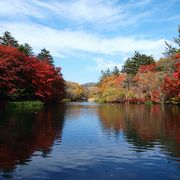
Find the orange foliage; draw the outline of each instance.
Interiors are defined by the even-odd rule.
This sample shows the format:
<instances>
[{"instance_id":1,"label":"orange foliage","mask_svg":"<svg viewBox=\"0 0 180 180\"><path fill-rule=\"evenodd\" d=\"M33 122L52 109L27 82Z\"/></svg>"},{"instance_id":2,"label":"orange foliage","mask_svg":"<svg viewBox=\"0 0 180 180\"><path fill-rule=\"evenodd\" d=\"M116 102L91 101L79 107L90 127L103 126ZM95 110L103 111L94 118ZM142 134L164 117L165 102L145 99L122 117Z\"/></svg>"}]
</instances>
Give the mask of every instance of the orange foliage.
<instances>
[{"instance_id":1,"label":"orange foliage","mask_svg":"<svg viewBox=\"0 0 180 180\"><path fill-rule=\"evenodd\" d=\"M117 76L118 75L113 75L105 77L102 81L101 85L102 89L104 89L110 87L121 87L122 85L122 84L126 78L124 74L120 74Z\"/></svg>"},{"instance_id":2,"label":"orange foliage","mask_svg":"<svg viewBox=\"0 0 180 180\"><path fill-rule=\"evenodd\" d=\"M156 65L157 64L150 64L146 65L141 65L138 70L138 72L143 73L145 73L151 71L155 71Z\"/></svg>"}]
</instances>

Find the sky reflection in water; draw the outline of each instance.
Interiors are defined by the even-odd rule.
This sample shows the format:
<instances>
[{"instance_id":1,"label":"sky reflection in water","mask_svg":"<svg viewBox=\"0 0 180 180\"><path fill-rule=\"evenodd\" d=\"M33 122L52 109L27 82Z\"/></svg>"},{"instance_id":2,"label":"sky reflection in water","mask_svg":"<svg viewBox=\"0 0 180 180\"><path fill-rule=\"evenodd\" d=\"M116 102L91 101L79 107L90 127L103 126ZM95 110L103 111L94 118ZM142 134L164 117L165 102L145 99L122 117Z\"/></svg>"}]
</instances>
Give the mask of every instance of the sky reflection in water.
<instances>
[{"instance_id":1,"label":"sky reflection in water","mask_svg":"<svg viewBox=\"0 0 180 180\"><path fill-rule=\"evenodd\" d=\"M180 108L177 106L166 106L156 105L152 106L142 105L97 104L91 103L67 103L69 104L45 108L38 112L21 112L8 110L0 112L0 179L8 178L19 179L43 179L47 178L52 179L58 178L65 179L81 179L85 178L92 179L180 179Z\"/></svg>"}]
</instances>

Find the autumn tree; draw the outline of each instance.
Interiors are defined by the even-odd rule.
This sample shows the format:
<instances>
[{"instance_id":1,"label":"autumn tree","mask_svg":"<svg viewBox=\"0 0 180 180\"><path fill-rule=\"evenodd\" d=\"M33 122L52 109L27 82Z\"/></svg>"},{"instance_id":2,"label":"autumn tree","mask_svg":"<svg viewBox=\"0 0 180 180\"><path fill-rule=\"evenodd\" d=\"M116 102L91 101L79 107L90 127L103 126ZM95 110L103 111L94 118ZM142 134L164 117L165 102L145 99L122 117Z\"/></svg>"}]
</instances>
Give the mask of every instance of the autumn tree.
<instances>
[{"instance_id":1,"label":"autumn tree","mask_svg":"<svg viewBox=\"0 0 180 180\"><path fill-rule=\"evenodd\" d=\"M178 60L176 64L175 65L175 72L171 75L167 75L165 76L165 80L163 84L163 90L165 94L166 100L169 100L174 103L180 103L180 63L179 59L180 61L180 56L178 57L177 55Z\"/></svg>"},{"instance_id":2,"label":"autumn tree","mask_svg":"<svg viewBox=\"0 0 180 180\"><path fill-rule=\"evenodd\" d=\"M156 70L158 71L162 71L167 74L171 74L175 71L175 67L176 59L172 56L173 57L161 58L156 62Z\"/></svg>"},{"instance_id":3,"label":"autumn tree","mask_svg":"<svg viewBox=\"0 0 180 180\"><path fill-rule=\"evenodd\" d=\"M144 54L140 54L139 52L135 51L134 55L130 58L128 58L125 62L125 63L122 68L121 72L123 73L135 75L138 71L139 67L142 65L146 65L150 64L155 63L155 61L153 57L152 56L148 56Z\"/></svg>"},{"instance_id":4,"label":"autumn tree","mask_svg":"<svg viewBox=\"0 0 180 180\"><path fill-rule=\"evenodd\" d=\"M43 61L45 61L52 65L53 65L54 61L53 63L53 58L49 51L44 48L43 48L39 54L38 53L37 58Z\"/></svg>"},{"instance_id":5,"label":"autumn tree","mask_svg":"<svg viewBox=\"0 0 180 180\"><path fill-rule=\"evenodd\" d=\"M39 61L36 57L28 56L20 51L19 49L11 46L6 46L0 45L0 98L4 98L20 100L25 99L38 99L46 102L57 101L63 97L64 93L64 81L62 77L61 70L60 68L56 68L48 63L43 61Z\"/></svg>"},{"instance_id":6,"label":"autumn tree","mask_svg":"<svg viewBox=\"0 0 180 180\"><path fill-rule=\"evenodd\" d=\"M67 82L66 80L65 85L66 98L72 100L72 101L85 100L87 99L87 92L85 88L81 85L77 83L68 81Z\"/></svg>"},{"instance_id":7,"label":"autumn tree","mask_svg":"<svg viewBox=\"0 0 180 180\"><path fill-rule=\"evenodd\" d=\"M31 78L32 84L34 88L35 92L35 95L42 100L48 102L56 101L61 100L64 96L64 81L61 72L61 68L56 68L50 64L46 62L40 61L35 58L32 57L30 60L32 63L32 69L34 70L34 74L32 74Z\"/></svg>"},{"instance_id":8,"label":"autumn tree","mask_svg":"<svg viewBox=\"0 0 180 180\"><path fill-rule=\"evenodd\" d=\"M100 88L96 85L88 87L84 87L87 89L88 93L88 99L91 98L95 98L99 97Z\"/></svg>"},{"instance_id":9,"label":"autumn tree","mask_svg":"<svg viewBox=\"0 0 180 180\"><path fill-rule=\"evenodd\" d=\"M163 102L164 100L164 95L162 92L162 84L164 80L164 73L160 71L156 71L155 67L157 66L154 64L150 64L152 65L144 65L140 66L140 67L137 74L136 73L135 79L138 87L142 94L142 98L147 97L147 98L149 97L152 101L157 102Z\"/></svg>"},{"instance_id":10,"label":"autumn tree","mask_svg":"<svg viewBox=\"0 0 180 180\"><path fill-rule=\"evenodd\" d=\"M112 75L118 76L120 73L120 71L116 65L113 69L114 70L110 70L108 67L106 70L102 70L101 73L100 79L99 82L100 84L103 80L103 79Z\"/></svg>"},{"instance_id":11,"label":"autumn tree","mask_svg":"<svg viewBox=\"0 0 180 180\"><path fill-rule=\"evenodd\" d=\"M106 77L102 79L102 80L99 86L100 90L100 100L107 102L116 102L120 101L125 97L125 93L122 88L122 85L125 79L125 75L124 74L114 75L113 74L111 75Z\"/></svg>"}]
</instances>

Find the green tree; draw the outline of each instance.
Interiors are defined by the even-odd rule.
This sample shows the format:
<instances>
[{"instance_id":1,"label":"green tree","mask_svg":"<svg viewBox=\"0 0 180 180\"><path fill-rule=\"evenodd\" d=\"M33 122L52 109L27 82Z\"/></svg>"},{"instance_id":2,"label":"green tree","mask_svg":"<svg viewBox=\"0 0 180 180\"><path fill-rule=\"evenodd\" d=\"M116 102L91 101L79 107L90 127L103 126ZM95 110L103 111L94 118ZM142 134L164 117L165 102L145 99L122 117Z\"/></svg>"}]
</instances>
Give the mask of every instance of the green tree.
<instances>
[{"instance_id":1,"label":"green tree","mask_svg":"<svg viewBox=\"0 0 180 180\"><path fill-rule=\"evenodd\" d=\"M113 75L119 75L120 73L120 72L117 66L115 66L112 72Z\"/></svg>"},{"instance_id":2,"label":"green tree","mask_svg":"<svg viewBox=\"0 0 180 180\"><path fill-rule=\"evenodd\" d=\"M108 70L103 71L102 69L101 74L102 78L103 78L107 77L111 75L111 72L109 68L106 69Z\"/></svg>"},{"instance_id":3,"label":"green tree","mask_svg":"<svg viewBox=\"0 0 180 180\"><path fill-rule=\"evenodd\" d=\"M152 64L156 62L155 61L153 57L152 56L148 56L144 54L140 54L139 52L135 51L134 55L130 58L128 58L122 68L121 72L124 73L135 75L138 71L139 67L142 65Z\"/></svg>"},{"instance_id":4,"label":"green tree","mask_svg":"<svg viewBox=\"0 0 180 180\"><path fill-rule=\"evenodd\" d=\"M10 32L6 31L1 38L1 35L0 38L0 44L7 46L11 46L18 47L19 45L17 40L12 36Z\"/></svg>"},{"instance_id":5,"label":"green tree","mask_svg":"<svg viewBox=\"0 0 180 180\"><path fill-rule=\"evenodd\" d=\"M19 45L19 50L29 56L33 56L34 52L33 54L33 50L32 47L28 44L27 43Z\"/></svg>"},{"instance_id":6,"label":"green tree","mask_svg":"<svg viewBox=\"0 0 180 180\"><path fill-rule=\"evenodd\" d=\"M169 44L165 41L166 47L165 48L165 52L163 52L164 56L167 57L174 56L172 55L176 54L177 50L176 48Z\"/></svg>"},{"instance_id":7,"label":"green tree","mask_svg":"<svg viewBox=\"0 0 180 180\"><path fill-rule=\"evenodd\" d=\"M106 69L108 70L102 71L102 75L105 77L112 75L111 74L111 72L109 68Z\"/></svg>"},{"instance_id":8,"label":"green tree","mask_svg":"<svg viewBox=\"0 0 180 180\"><path fill-rule=\"evenodd\" d=\"M106 69L108 70L103 71L102 69L101 74L99 81L99 83L101 83L103 79L109 76L111 76L112 73L111 72L109 68Z\"/></svg>"},{"instance_id":9,"label":"green tree","mask_svg":"<svg viewBox=\"0 0 180 180\"><path fill-rule=\"evenodd\" d=\"M168 75L172 74L175 70L176 59L175 59L172 57L169 57L165 58L160 58L156 63L156 69L157 71L161 71Z\"/></svg>"},{"instance_id":10,"label":"green tree","mask_svg":"<svg viewBox=\"0 0 180 180\"><path fill-rule=\"evenodd\" d=\"M180 46L180 26L179 24L178 30L179 34L177 39L176 37L174 40L177 45L178 43L179 48Z\"/></svg>"},{"instance_id":11,"label":"green tree","mask_svg":"<svg viewBox=\"0 0 180 180\"><path fill-rule=\"evenodd\" d=\"M48 63L53 65L54 61L53 63L53 58L49 51L44 48L43 48L39 54L38 53L37 58L43 61L47 61Z\"/></svg>"}]
</instances>

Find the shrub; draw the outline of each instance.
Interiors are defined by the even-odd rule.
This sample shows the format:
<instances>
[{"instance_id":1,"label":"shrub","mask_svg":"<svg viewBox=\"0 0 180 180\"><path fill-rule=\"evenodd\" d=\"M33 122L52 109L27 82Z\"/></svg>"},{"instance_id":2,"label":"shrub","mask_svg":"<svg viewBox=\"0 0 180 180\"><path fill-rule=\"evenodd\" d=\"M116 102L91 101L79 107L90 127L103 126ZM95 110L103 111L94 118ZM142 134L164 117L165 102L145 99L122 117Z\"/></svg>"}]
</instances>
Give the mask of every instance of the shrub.
<instances>
[{"instance_id":1,"label":"shrub","mask_svg":"<svg viewBox=\"0 0 180 180\"><path fill-rule=\"evenodd\" d=\"M148 105L152 105L154 103L150 100L148 100L144 102L146 103L144 104Z\"/></svg>"},{"instance_id":2,"label":"shrub","mask_svg":"<svg viewBox=\"0 0 180 180\"><path fill-rule=\"evenodd\" d=\"M20 102L8 102L8 107L9 107L13 109L20 110L38 110L42 108L44 104L43 102L39 101L22 101Z\"/></svg>"}]
</instances>

